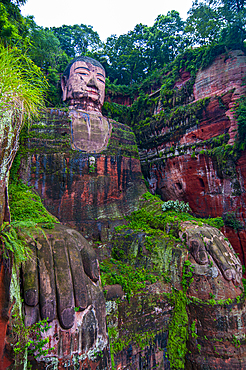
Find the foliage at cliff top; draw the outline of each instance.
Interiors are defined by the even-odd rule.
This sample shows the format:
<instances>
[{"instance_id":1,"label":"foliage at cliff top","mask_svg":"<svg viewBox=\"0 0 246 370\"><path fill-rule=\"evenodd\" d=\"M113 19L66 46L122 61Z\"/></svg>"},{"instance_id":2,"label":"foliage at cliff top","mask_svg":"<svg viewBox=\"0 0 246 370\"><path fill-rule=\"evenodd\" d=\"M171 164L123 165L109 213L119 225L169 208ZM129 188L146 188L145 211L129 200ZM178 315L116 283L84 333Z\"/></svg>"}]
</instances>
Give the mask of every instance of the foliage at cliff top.
<instances>
[{"instance_id":1,"label":"foliage at cliff top","mask_svg":"<svg viewBox=\"0 0 246 370\"><path fill-rule=\"evenodd\" d=\"M196 43L201 45L209 43L217 43L223 40L227 45L232 44L242 47L246 36L246 30L245 26L246 22L246 7L245 9L246 1L244 0L205 0L201 1L195 0L192 5L192 7L189 11L189 16L186 25L186 31L190 36L193 43Z\"/></svg>"},{"instance_id":2,"label":"foliage at cliff top","mask_svg":"<svg viewBox=\"0 0 246 370\"><path fill-rule=\"evenodd\" d=\"M11 46L16 45L20 46L26 44L26 37L28 32L28 28L25 21L24 17L22 17L19 7L19 5L25 4L26 0L15 1L7 0L2 0L0 3L0 42L5 46Z\"/></svg>"},{"instance_id":3,"label":"foliage at cliff top","mask_svg":"<svg viewBox=\"0 0 246 370\"><path fill-rule=\"evenodd\" d=\"M126 90L126 86L130 85L133 92L141 87L135 84L141 84L145 92L146 83L150 88L150 81L154 79L153 87L160 83L160 75L158 71L167 66L181 53L191 47L210 45L214 46L224 44L228 47L243 47L246 34L245 23L246 25L245 0L211 0L195 1L190 9L187 21L183 21L177 11L173 10L164 15L159 14L153 25L149 27L141 23L136 25L134 29L120 36L112 35L103 43L92 26L82 25L65 25L58 27L44 28L37 25L32 16L22 17L19 7L25 0L20 1L10 0L0 0L0 43L6 46L17 46L22 53L27 53L31 58L44 72L49 82L48 105L62 105L60 94L60 75L72 58L82 53L98 60L103 64L110 82L108 90L113 94L117 85L125 85L121 88L121 93ZM133 99L139 94L131 93Z\"/></svg>"},{"instance_id":4,"label":"foliage at cliff top","mask_svg":"<svg viewBox=\"0 0 246 370\"><path fill-rule=\"evenodd\" d=\"M150 126L150 121L153 120L153 125L157 124L161 120L167 122L171 119L173 114L182 122L182 117L178 117L177 113L185 113L192 105L187 104L192 93L196 75L199 69L203 69L209 66L217 56L223 54L228 55L229 49L225 43L220 44L206 45L198 48L190 48L179 54L173 61L149 76L137 85L127 86L122 86L122 92L119 85L111 84L107 85L107 90L112 100L115 95L129 96L132 100L132 105L128 107L119 104L106 102L103 107L103 114L126 124L136 130L136 134L139 135L139 129ZM185 71L191 77L181 89L175 88L175 83L181 78L181 74ZM154 110L160 100L163 110L159 114L154 114ZM181 107L179 112L176 111L177 107ZM230 49L234 49L233 45ZM246 48L242 49L246 52Z\"/></svg>"}]
</instances>

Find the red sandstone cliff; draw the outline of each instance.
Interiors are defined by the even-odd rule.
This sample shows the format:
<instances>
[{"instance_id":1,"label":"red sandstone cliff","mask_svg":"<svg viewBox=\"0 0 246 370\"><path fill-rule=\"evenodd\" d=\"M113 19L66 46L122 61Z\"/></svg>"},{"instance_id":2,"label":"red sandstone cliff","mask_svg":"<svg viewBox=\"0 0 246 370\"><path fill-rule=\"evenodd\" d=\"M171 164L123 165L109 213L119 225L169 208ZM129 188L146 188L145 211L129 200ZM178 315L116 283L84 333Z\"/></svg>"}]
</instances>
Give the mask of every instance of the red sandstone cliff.
<instances>
[{"instance_id":1,"label":"red sandstone cliff","mask_svg":"<svg viewBox=\"0 0 246 370\"><path fill-rule=\"evenodd\" d=\"M246 264L246 233L244 229L246 220L245 207L246 195L245 191L246 171L246 153L234 154L232 145L235 141L235 137L237 133L237 124L234 114L234 109L237 99L245 93L245 87L242 82L246 72L246 57L242 51L233 51L228 54L221 55L207 68L198 72L193 89L193 95L189 98L193 101L187 106L187 110L196 107L197 116L195 121L188 117L186 121L182 121L174 128L163 124L156 128L155 134L148 134L148 140L142 146L140 153L141 162L144 173L147 178L152 192L160 194L164 200L175 199L183 200L189 203L194 215L202 217L210 217L225 216L230 212L241 223L242 229L225 228L225 233L240 256L242 263ZM219 146L221 152L217 155L211 155L210 149ZM186 83L187 79L176 83L177 90ZM229 154L221 160L226 149ZM198 104L203 101L203 106Z\"/></svg>"}]
</instances>

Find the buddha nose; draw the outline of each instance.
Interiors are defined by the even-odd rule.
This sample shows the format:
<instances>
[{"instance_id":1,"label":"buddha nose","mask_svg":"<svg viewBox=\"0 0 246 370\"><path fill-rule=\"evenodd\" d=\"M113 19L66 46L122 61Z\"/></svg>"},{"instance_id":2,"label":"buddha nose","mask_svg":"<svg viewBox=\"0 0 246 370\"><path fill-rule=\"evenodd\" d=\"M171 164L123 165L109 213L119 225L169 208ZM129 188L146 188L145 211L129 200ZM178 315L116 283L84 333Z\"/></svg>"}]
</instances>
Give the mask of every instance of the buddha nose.
<instances>
[{"instance_id":1,"label":"buddha nose","mask_svg":"<svg viewBox=\"0 0 246 370\"><path fill-rule=\"evenodd\" d=\"M98 89L97 79L96 81L95 76L92 76L90 80L88 81L87 86L89 87L93 87Z\"/></svg>"}]
</instances>

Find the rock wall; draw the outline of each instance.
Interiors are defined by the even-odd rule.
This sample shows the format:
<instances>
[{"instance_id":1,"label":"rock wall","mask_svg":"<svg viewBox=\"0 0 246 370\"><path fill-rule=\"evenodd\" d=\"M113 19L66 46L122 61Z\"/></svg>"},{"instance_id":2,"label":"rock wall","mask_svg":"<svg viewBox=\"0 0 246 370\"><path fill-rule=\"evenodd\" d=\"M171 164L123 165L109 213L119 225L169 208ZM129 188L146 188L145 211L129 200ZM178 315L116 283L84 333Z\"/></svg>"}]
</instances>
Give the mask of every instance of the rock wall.
<instances>
[{"instance_id":1,"label":"rock wall","mask_svg":"<svg viewBox=\"0 0 246 370\"><path fill-rule=\"evenodd\" d=\"M173 115L171 122L163 122L148 131L138 135L141 142L140 157L144 175L148 180L151 192L160 194L163 200L174 199L184 200L189 203L194 215L201 217L215 217L220 216L225 217L229 214L240 222L240 227L233 229L228 227L224 230L236 250L240 255L241 261L245 265L245 199L245 163L246 155L245 151L236 152L233 148L237 131L237 125L234 115L234 109L236 100L245 93L245 88L242 83L246 72L246 57L242 51L233 51L216 58L212 65L197 74L193 88L193 92L189 98L190 103L182 107L177 107L177 111ZM176 82L177 91L189 81L189 75L183 80Z\"/></svg>"},{"instance_id":2,"label":"rock wall","mask_svg":"<svg viewBox=\"0 0 246 370\"><path fill-rule=\"evenodd\" d=\"M96 336L93 315L90 310L76 313L75 326L61 331L54 323L49 333L53 343L59 338L56 351L60 352L59 368L94 368L165 369L185 367L193 370L242 368L246 367L245 338L245 302L241 280L242 269L240 263L223 234L203 223L182 222L172 218L166 223L159 198L140 197L145 191L135 139L132 131L125 126L111 121L112 131L107 149L99 153L88 153L75 147L68 112L61 110L50 110L33 126L32 131L22 138L20 176L39 193L47 209L65 224L80 231L89 239L100 241L96 250L100 259L109 263L106 273L102 268L102 275L115 270L115 276L119 277L118 269L119 263L123 271L121 285L124 286L129 266L140 274L131 294L124 294L120 285L108 284L105 288L107 303L107 323L110 346L111 366L108 359L109 352L103 354L103 359L75 363L71 354L77 351L79 355L93 344ZM217 79L214 70L209 75L210 81L216 80L211 92L207 92L203 77L198 78L194 88L190 113L185 119L175 119L175 125L149 126L146 132L138 133L142 140L140 156L144 173L149 182L151 190L162 195L163 199L181 199L189 202L194 213L203 216L216 216L236 210L239 220L244 221L243 207L244 177L238 164L244 157L233 159L234 153L228 155L228 165L222 168L219 157L211 157L205 151L216 146L215 138L220 141L220 146L234 140L235 133L229 111L232 103L241 92L238 77L231 86L223 76ZM240 70L241 76L245 73L244 65L245 57L239 52L233 52L229 58L217 58L215 71L221 70L223 62L229 75L232 65ZM243 229L236 233L227 228L225 233L236 242L243 261ZM131 225L114 232L114 226L126 224L125 215L130 215L132 211L139 212ZM189 75L183 75L183 80L177 84L177 89L189 80ZM76 318L87 321L84 327L78 327ZM223 81L225 87L218 97L218 88ZM86 332L92 322L92 337ZM150 275L142 280L144 268ZM138 223L140 219L147 223L140 227ZM204 94L199 97L199 83ZM85 340L80 341L84 328ZM238 211L238 204L243 208ZM101 294L99 301L103 301Z\"/></svg>"},{"instance_id":3,"label":"rock wall","mask_svg":"<svg viewBox=\"0 0 246 370\"><path fill-rule=\"evenodd\" d=\"M158 277L158 281L152 282L150 276L145 285L140 286L141 278L137 284L140 288L130 298L123 294L117 286L105 286L108 330L111 352L111 359L117 368L144 369L179 369L183 368L197 370L243 368L246 360L244 327L246 323L244 296L242 293L240 261L223 234L214 228L204 224L200 226L195 222L183 222L179 231L180 240L176 237L177 225L172 225L167 238L162 226L162 216L160 203L157 199L143 202L141 206L148 210L145 218L153 228L144 232L132 229L130 225L123 230L116 233L113 239L111 255L119 261L135 269L148 268ZM236 274L232 280L232 266ZM140 218L140 214L136 216L135 223ZM110 265L109 270L112 271L114 266ZM150 212L154 217L151 222Z\"/></svg>"}]
</instances>

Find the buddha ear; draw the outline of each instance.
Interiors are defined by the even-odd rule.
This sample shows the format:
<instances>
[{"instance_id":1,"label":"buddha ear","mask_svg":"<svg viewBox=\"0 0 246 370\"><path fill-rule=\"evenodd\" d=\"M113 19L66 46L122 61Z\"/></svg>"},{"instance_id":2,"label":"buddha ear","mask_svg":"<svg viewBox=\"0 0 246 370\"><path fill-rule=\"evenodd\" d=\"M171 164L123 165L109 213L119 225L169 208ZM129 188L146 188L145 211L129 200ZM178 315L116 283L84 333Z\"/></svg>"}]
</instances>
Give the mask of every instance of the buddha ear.
<instances>
[{"instance_id":1,"label":"buddha ear","mask_svg":"<svg viewBox=\"0 0 246 370\"><path fill-rule=\"evenodd\" d=\"M66 76L62 76L61 81L61 86L63 94L63 101L66 101L67 97L67 80Z\"/></svg>"}]
</instances>

